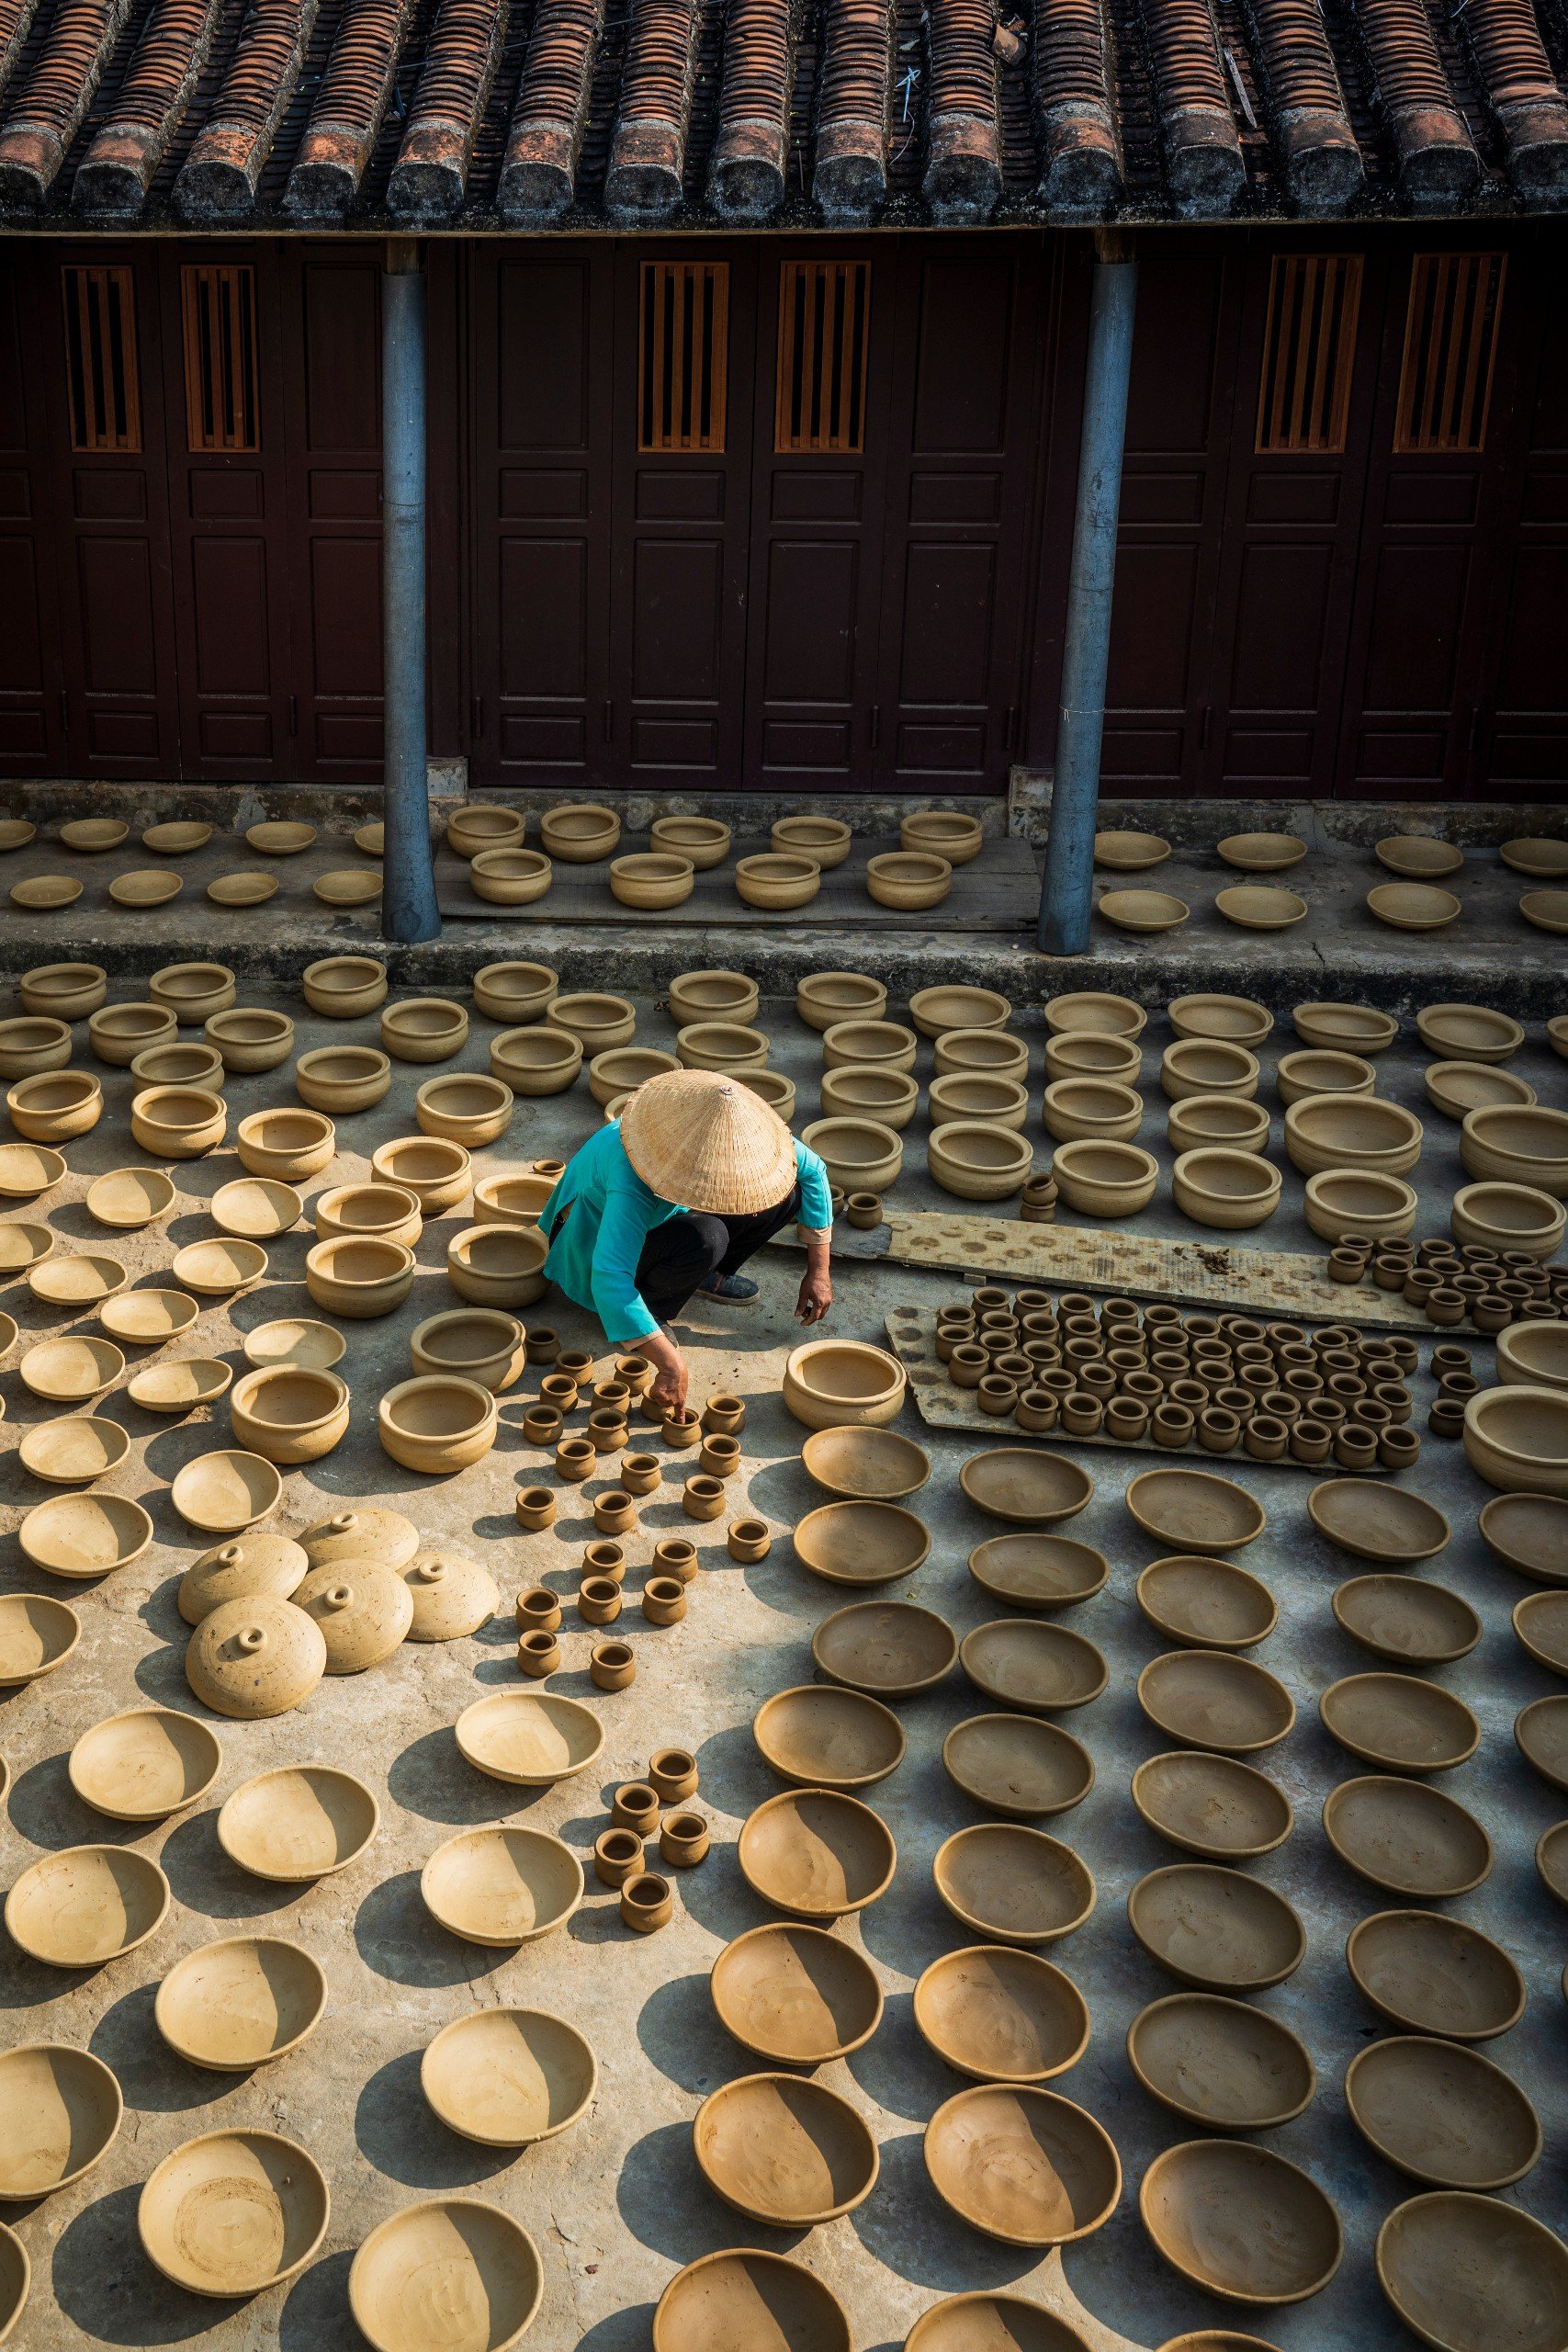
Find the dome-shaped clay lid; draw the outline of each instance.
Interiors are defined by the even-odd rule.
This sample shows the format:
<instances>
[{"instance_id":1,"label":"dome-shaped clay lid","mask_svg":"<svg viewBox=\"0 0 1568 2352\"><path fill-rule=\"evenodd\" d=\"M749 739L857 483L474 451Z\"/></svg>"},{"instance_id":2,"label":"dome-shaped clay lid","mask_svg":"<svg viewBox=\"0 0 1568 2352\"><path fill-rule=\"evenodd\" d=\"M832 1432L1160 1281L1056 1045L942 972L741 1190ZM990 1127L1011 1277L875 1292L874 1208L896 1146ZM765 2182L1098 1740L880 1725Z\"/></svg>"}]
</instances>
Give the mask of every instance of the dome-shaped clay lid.
<instances>
[{"instance_id":1,"label":"dome-shaped clay lid","mask_svg":"<svg viewBox=\"0 0 1568 2352\"><path fill-rule=\"evenodd\" d=\"M176 1600L180 1613L188 1624L197 1625L220 1604L250 1594L263 1594L282 1600L289 1599L310 1565L303 1548L294 1540L273 1531L253 1530L203 1554L193 1562L181 1580Z\"/></svg>"},{"instance_id":2,"label":"dome-shaped clay lid","mask_svg":"<svg viewBox=\"0 0 1568 2352\"><path fill-rule=\"evenodd\" d=\"M186 1655L186 1679L196 1696L217 1712L235 1718L256 1719L279 1715L301 1702L313 1690L326 1668L326 1644L320 1628L294 1601L263 1594L250 1594L224 1602L206 1615L192 1634Z\"/></svg>"},{"instance_id":3,"label":"dome-shaped clay lid","mask_svg":"<svg viewBox=\"0 0 1568 2352\"><path fill-rule=\"evenodd\" d=\"M446 1642L472 1634L491 1618L500 1605L499 1590L493 1579L479 1564L463 1554L452 1551L430 1550L418 1553L400 1572L412 1599L412 1618L407 1638L423 1642Z\"/></svg>"},{"instance_id":4,"label":"dome-shaped clay lid","mask_svg":"<svg viewBox=\"0 0 1568 2352\"><path fill-rule=\"evenodd\" d=\"M420 1550L421 1537L413 1523L399 1512L373 1506L358 1506L341 1512L306 1531L299 1539L311 1570L333 1561L373 1559L392 1571L400 1569Z\"/></svg>"},{"instance_id":5,"label":"dome-shaped clay lid","mask_svg":"<svg viewBox=\"0 0 1568 2352\"><path fill-rule=\"evenodd\" d=\"M318 1625L326 1644L326 1672L331 1675L356 1673L381 1662L399 1647L408 1633L413 1614L413 1597L400 1575L374 1558L351 1556L328 1562L311 1569L297 1589L294 1602Z\"/></svg>"}]
</instances>

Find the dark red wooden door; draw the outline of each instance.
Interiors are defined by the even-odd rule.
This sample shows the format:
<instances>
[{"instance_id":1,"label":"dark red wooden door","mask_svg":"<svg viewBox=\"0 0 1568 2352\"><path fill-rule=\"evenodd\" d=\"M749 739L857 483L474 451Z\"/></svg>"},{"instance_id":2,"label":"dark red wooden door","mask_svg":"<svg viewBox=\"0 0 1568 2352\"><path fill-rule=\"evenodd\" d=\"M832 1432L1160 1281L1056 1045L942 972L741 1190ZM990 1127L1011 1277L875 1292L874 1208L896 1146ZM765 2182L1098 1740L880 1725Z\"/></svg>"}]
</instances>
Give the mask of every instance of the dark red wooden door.
<instances>
[{"instance_id":1,"label":"dark red wooden door","mask_svg":"<svg viewBox=\"0 0 1568 2352\"><path fill-rule=\"evenodd\" d=\"M54 306L47 311L48 332L59 334L59 289L42 285L35 256L15 241L0 255L0 772L13 776L58 775L63 771L63 719L52 536L49 527L55 489L48 458L47 418L41 369L23 356L39 354L45 327L44 295L52 290Z\"/></svg>"},{"instance_id":2,"label":"dark red wooden door","mask_svg":"<svg viewBox=\"0 0 1568 2352\"><path fill-rule=\"evenodd\" d=\"M1472 790L1498 799L1562 799L1568 769L1568 306L1562 301L1560 241L1538 231L1514 247L1509 265L1516 279L1504 299L1513 303L1519 346L1512 416L1493 402L1499 442L1512 444L1497 543L1486 659L1472 768Z\"/></svg>"}]
</instances>

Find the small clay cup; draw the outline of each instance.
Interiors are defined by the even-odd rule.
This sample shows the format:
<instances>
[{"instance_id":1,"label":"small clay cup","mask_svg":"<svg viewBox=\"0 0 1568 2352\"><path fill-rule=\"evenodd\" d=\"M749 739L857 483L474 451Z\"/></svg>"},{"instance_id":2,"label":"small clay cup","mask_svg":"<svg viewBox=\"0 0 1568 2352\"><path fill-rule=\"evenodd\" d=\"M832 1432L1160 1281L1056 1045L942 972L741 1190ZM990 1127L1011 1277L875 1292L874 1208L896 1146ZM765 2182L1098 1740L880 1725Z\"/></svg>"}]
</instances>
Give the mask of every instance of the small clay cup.
<instances>
[{"instance_id":1,"label":"small clay cup","mask_svg":"<svg viewBox=\"0 0 1568 2352\"><path fill-rule=\"evenodd\" d=\"M727 1547L730 1556L741 1564L751 1564L760 1561L767 1555L772 1544L772 1534L765 1521L757 1519L748 1518L731 1522L727 1533Z\"/></svg>"},{"instance_id":2,"label":"small clay cup","mask_svg":"<svg viewBox=\"0 0 1568 2352\"><path fill-rule=\"evenodd\" d=\"M660 1856L670 1866L680 1869L692 1868L701 1863L707 1855L711 1841L709 1826L704 1816L693 1811L680 1810L668 1815L661 1824L659 1840Z\"/></svg>"},{"instance_id":3,"label":"small clay cup","mask_svg":"<svg viewBox=\"0 0 1568 2352\"><path fill-rule=\"evenodd\" d=\"M520 1590L515 1604L515 1619L520 1634L537 1630L550 1632L558 1631L562 1622L562 1610L558 1595L549 1589L540 1586Z\"/></svg>"},{"instance_id":4,"label":"small clay cup","mask_svg":"<svg viewBox=\"0 0 1568 2352\"><path fill-rule=\"evenodd\" d=\"M559 1441L563 1427L562 1415L551 1406L537 1403L525 1413L523 1423L524 1435L529 1442L541 1447L554 1447Z\"/></svg>"},{"instance_id":5,"label":"small clay cup","mask_svg":"<svg viewBox=\"0 0 1568 2352\"><path fill-rule=\"evenodd\" d=\"M593 1503L593 1518L595 1528L605 1534L618 1536L635 1528L638 1522L636 1506L630 1494L613 1487L600 1495Z\"/></svg>"},{"instance_id":6,"label":"small clay cup","mask_svg":"<svg viewBox=\"0 0 1568 2352\"><path fill-rule=\"evenodd\" d=\"M597 1453L619 1452L626 1443L627 1427L623 1410L613 1408L598 1408L589 1414L586 1434Z\"/></svg>"},{"instance_id":7,"label":"small clay cup","mask_svg":"<svg viewBox=\"0 0 1568 2352\"><path fill-rule=\"evenodd\" d=\"M1060 1405L1057 1397L1042 1385L1024 1389L1019 1396L1014 1416L1017 1424L1024 1430L1037 1433L1047 1431L1055 1427L1059 1418Z\"/></svg>"},{"instance_id":8,"label":"small clay cup","mask_svg":"<svg viewBox=\"0 0 1568 2352\"><path fill-rule=\"evenodd\" d=\"M739 1467L740 1449L739 1442L734 1436L716 1431L705 1438L699 1457L700 1466L703 1472L721 1479L728 1478Z\"/></svg>"},{"instance_id":9,"label":"small clay cup","mask_svg":"<svg viewBox=\"0 0 1568 2352\"><path fill-rule=\"evenodd\" d=\"M1334 1443L1335 1460L1344 1467L1354 1470L1366 1470L1371 1467L1377 1457L1377 1438L1371 1431L1349 1422L1337 1433Z\"/></svg>"},{"instance_id":10,"label":"small clay cup","mask_svg":"<svg viewBox=\"0 0 1568 2352\"><path fill-rule=\"evenodd\" d=\"M642 1871L644 1864L643 1838L628 1826L621 1825L606 1829L596 1838L593 1849L593 1866L596 1877L604 1884L619 1890L630 1877Z\"/></svg>"},{"instance_id":11,"label":"small clay cup","mask_svg":"<svg viewBox=\"0 0 1568 2352\"><path fill-rule=\"evenodd\" d=\"M1188 1407L1168 1401L1156 1408L1150 1418L1150 1433L1156 1445L1169 1450L1180 1448L1192 1442L1196 1425L1193 1413Z\"/></svg>"},{"instance_id":12,"label":"small clay cup","mask_svg":"<svg viewBox=\"0 0 1568 2352\"><path fill-rule=\"evenodd\" d=\"M1420 1437L1416 1431L1401 1427L1393 1427L1381 1431L1378 1440L1378 1460L1381 1466L1396 1473L1414 1466L1420 1453Z\"/></svg>"},{"instance_id":13,"label":"small clay cup","mask_svg":"<svg viewBox=\"0 0 1568 2352\"><path fill-rule=\"evenodd\" d=\"M618 1585L624 1582L626 1563L624 1547L614 1540L592 1541L584 1549L581 1572L584 1577L603 1577Z\"/></svg>"},{"instance_id":14,"label":"small clay cup","mask_svg":"<svg viewBox=\"0 0 1568 2352\"><path fill-rule=\"evenodd\" d=\"M647 1781L662 1801L668 1804L681 1804L697 1792L699 1770L695 1756L677 1747L657 1750L649 1760Z\"/></svg>"},{"instance_id":15,"label":"small clay cup","mask_svg":"<svg viewBox=\"0 0 1568 2352\"><path fill-rule=\"evenodd\" d=\"M696 1446L700 1442L702 1434L700 1418L688 1408L681 1415L665 1415L662 1420L662 1433L666 1445L674 1450L682 1450Z\"/></svg>"},{"instance_id":16,"label":"small clay cup","mask_svg":"<svg viewBox=\"0 0 1568 2352\"><path fill-rule=\"evenodd\" d=\"M557 1370L581 1384L587 1381L592 1371L593 1358L584 1351L559 1349L556 1357Z\"/></svg>"},{"instance_id":17,"label":"small clay cup","mask_svg":"<svg viewBox=\"0 0 1568 2352\"><path fill-rule=\"evenodd\" d=\"M561 1661L560 1645L555 1632L540 1627L528 1631L520 1636L517 1645L518 1667L525 1675L534 1679L542 1679L558 1670Z\"/></svg>"},{"instance_id":18,"label":"small clay cup","mask_svg":"<svg viewBox=\"0 0 1568 2352\"><path fill-rule=\"evenodd\" d=\"M608 1577L586 1577L580 1587L576 1599L576 1606L581 1620L589 1624L606 1624L615 1621L621 1612L624 1599L619 1586Z\"/></svg>"},{"instance_id":19,"label":"small clay cup","mask_svg":"<svg viewBox=\"0 0 1568 2352\"><path fill-rule=\"evenodd\" d=\"M528 1329L525 1348L526 1361L530 1363L554 1363L559 1352L558 1336L551 1327L535 1326Z\"/></svg>"},{"instance_id":20,"label":"small clay cup","mask_svg":"<svg viewBox=\"0 0 1568 2352\"><path fill-rule=\"evenodd\" d=\"M539 1385L539 1401L541 1408L552 1410L561 1419L575 1409L578 1400L578 1389L574 1380L558 1370L542 1376Z\"/></svg>"},{"instance_id":21,"label":"small clay cup","mask_svg":"<svg viewBox=\"0 0 1568 2352\"><path fill-rule=\"evenodd\" d=\"M743 1400L732 1395L721 1393L709 1397L703 1412L702 1424L705 1432L735 1436L745 1426L746 1408Z\"/></svg>"},{"instance_id":22,"label":"small clay cup","mask_svg":"<svg viewBox=\"0 0 1568 2352\"><path fill-rule=\"evenodd\" d=\"M557 1474L563 1480L573 1483L584 1483L593 1473L597 1460L595 1450L590 1441L581 1437L562 1438L557 1446L554 1458Z\"/></svg>"},{"instance_id":23,"label":"small clay cup","mask_svg":"<svg viewBox=\"0 0 1568 2352\"><path fill-rule=\"evenodd\" d=\"M519 1489L515 1498L515 1516L520 1526L536 1532L544 1530L552 1524L557 1515L557 1499L551 1489L536 1487Z\"/></svg>"},{"instance_id":24,"label":"small clay cup","mask_svg":"<svg viewBox=\"0 0 1568 2352\"><path fill-rule=\"evenodd\" d=\"M635 1679L637 1670L635 1653L627 1644L617 1639L595 1645L591 1653L589 1669L591 1679L597 1688L609 1691L620 1690L629 1686Z\"/></svg>"},{"instance_id":25,"label":"small clay cup","mask_svg":"<svg viewBox=\"0 0 1568 2352\"><path fill-rule=\"evenodd\" d=\"M634 1831L639 1838L646 1838L656 1833L661 1817L661 1809L658 1793L650 1783L632 1781L618 1785L612 1799L611 1813L612 1826Z\"/></svg>"},{"instance_id":26,"label":"small clay cup","mask_svg":"<svg viewBox=\"0 0 1568 2352\"><path fill-rule=\"evenodd\" d=\"M645 1871L628 1878L621 1886L619 1902L620 1915L624 1924L638 1934L650 1934L668 1925L673 1914L673 1894L670 1882L655 1873Z\"/></svg>"},{"instance_id":27,"label":"small clay cup","mask_svg":"<svg viewBox=\"0 0 1568 2352\"><path fill-rule=\"evenodd\" d=\"M655 1577L648 1578L641 1596L641 1611L646 1622L658 1626L668 1626L683 1618L687 1614L688 1598L686 1586L675 1577Z\"/></svg>"},{"instance_id":28,"label":"small clay cup","mask_svg":"<svg viewBox=\"0 0 1568 2352\"><path fill-rule=\"evenodd\" d=\"M698 1555L695 1546L682 1537L667 1537L655 1544L652 1558L652 1573L672 1577L684 1583L693 1582L698 1571Z\"/></svg>"},{"instance_id":29,"label":"small clay cup","mask_svg":"<svg viewBox=\"0 0 1568 2352\"><path fill-rule=\"evenodd\" d=\"M726 1499L724 1485L720 1479L705 1474L697 1474L687 1480L682 1489L682 1509L687 1518L699 1521L713 1520L723 1512Z\"/></svg>"},{"instance_id":30,"label":"small clay cup","mask_svg":"<svg viewBox=\"0 0 1568 2352\"><path fill-rule=\"evenodd\" d=\"M977 1384L975 1393L977 1405L982 1412L998 1418L1011 1413L1015 1408L1019 1393L1014 1380L990 1372Z\"/></svg>"}]
</instances>

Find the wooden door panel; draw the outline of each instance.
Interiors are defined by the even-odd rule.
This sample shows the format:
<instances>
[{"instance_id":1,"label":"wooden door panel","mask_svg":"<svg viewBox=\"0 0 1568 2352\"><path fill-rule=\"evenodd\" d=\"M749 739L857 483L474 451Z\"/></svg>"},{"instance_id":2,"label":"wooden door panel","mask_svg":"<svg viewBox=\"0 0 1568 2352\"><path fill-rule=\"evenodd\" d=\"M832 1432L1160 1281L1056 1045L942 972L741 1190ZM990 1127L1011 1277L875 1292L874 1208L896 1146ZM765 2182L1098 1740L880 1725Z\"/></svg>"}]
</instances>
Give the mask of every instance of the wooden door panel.
<instances>
[{"instance_id":1,"label":"wooden door panel","mask_svg":"<svg viewBox=\"0 0 1568 2352\"><path fill-rule=\"evenodd\" d=\"M16 775L57 773L60 763L59 662L54 616L55 591L51 552L48 444L36 368L24 365L24 352L36 351L39 336L39 274L33 256L15 243L0 255L0 771Z\"/></svg>"}]
</instances>

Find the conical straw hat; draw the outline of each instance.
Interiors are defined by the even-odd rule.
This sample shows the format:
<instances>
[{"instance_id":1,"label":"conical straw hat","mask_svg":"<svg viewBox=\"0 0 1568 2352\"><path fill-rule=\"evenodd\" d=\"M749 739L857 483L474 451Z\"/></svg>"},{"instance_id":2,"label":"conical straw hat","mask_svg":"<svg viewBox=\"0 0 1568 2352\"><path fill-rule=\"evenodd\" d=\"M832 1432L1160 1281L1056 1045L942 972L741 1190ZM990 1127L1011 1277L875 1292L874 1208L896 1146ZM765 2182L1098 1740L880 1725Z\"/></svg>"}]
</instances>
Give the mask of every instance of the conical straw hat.
<instances>
[{"instance_id":1,"label":"conical straw hat","mask_svg":"<svg viewBox=\"0 0 1568 2352\"><path fill-rule=\"evenodd\" d=\"M621 1141L634 1170L660 1198L692 1209L729 1216L751 1215L779 1204L791 1191L797 1174L793 1137L774 1111L738 1078L712 1070L684 1069L658 1074L637 1087L620 1115Z\"/></svg>"}]
</instances>

